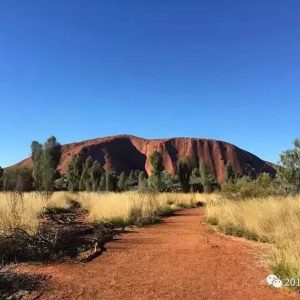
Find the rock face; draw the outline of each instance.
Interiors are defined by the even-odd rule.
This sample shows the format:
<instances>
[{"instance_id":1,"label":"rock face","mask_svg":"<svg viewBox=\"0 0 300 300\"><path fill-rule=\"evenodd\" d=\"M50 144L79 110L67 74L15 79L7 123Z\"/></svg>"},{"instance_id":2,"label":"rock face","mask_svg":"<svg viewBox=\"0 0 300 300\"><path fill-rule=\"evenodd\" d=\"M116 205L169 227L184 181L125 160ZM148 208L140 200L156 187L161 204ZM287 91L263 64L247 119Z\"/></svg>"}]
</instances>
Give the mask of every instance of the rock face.
<instances>
[{"instance_id":1,"label":"rock face","mask_svg":"<svg viewBox=\"0 0 300 300\"><path fill-rule=\"evenodd\" d=\"M174 174L176 173L178 161L182 158L189 157L195 167L199 167L200 163L205 163L212 175L217 179L218 183L223 183L225 176L225 167L228 161L230 161L236 174L247 175L251 172L258 174L264 172L274 175L276 172L270 163L264 161L254 155L231 144L225 142L214 140L191 138L150 139L145 139L128 135L120 135L67 144L62 146L62 155L58 169L62 175L66 173L68 163L73 155L79 155L83 157L92 156L93 160L98 160L104 167L107 170L119 172L124 171L128 172L131 170L142 170L149 174L151 173L150 156L156 150L162 154L164 167L169 173ZM31 158L26 158L15 166L28 166L32 164Z\"/></svg>"}]
</instances>

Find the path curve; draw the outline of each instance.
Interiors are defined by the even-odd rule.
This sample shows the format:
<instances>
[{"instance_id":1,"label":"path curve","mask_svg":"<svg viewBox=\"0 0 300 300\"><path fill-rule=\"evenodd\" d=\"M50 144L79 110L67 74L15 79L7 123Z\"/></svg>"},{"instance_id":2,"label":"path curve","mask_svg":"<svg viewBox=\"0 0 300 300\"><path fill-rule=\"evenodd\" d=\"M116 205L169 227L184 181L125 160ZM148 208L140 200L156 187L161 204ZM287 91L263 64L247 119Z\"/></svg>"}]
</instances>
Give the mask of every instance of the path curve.
<instances>
[{"instance_id":1,"label":"path curve","mask_svg":"<svg viewBox=\"0 0 300 300\"><path fill-rule=\"evenodd\" d=\"M165 219L158 224L138 229L131 233L125 234L118 239L107 244L108 251L91 262L83 264L68 263L33 266L21 266L21 271L47 274L52 277L50 290L42 295L39 299L103 299L124 300L181 299L276 299L299 299L295 293L287 290L279 290L265 285L265 278L268 273L263 267L258 264L257 254L261 252L261 245L221 235L208 228L203 222L204 211L200 208L177 212L174 216Z\"/></svg>"}]
</instances>

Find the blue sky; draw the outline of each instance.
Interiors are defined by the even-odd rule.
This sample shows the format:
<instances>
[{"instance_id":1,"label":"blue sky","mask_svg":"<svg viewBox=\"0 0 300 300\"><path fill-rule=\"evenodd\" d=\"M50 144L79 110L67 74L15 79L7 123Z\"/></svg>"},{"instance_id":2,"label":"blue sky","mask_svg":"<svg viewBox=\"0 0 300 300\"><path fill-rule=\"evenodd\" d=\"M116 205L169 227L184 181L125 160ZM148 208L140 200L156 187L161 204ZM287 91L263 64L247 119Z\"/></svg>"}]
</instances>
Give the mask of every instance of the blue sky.
<instances>
[{"instance_id":1,"label":"blue sky","mask_svg":"<svg viewBox=\"0 0 300 300\"><path fill-rule=\"evenodd\" d=\"M127 133L148 138L183 136L212 138L228 141L265 159L276 162L281 151L290 147L293 139L299 137L300 79L300 0L214 0L210 1L142 0L97 1L89 0L18 1L7 0L0 2L0 91L1 129L0 166L7 166L29 155L31 140L44 141L49 135L55 135L61 143L69 142L121 133Z\"/></svg>"}]
</instances>

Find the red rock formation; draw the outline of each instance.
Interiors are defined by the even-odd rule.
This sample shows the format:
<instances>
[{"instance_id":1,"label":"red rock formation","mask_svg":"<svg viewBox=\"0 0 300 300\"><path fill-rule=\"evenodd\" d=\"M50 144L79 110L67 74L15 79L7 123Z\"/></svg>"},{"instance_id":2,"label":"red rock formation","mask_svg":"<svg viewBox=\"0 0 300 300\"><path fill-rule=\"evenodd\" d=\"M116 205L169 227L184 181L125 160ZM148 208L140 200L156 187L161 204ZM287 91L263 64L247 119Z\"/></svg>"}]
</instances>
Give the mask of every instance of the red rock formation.
<instances>
[{"instance_id":1,"label":"red rock formation","mask_svg":"<svg viewBox=\"0 0 300 300\"><path fill-rule=\"evenodd\" d=\"M171 174L175 174L178 161L180 158L189 157L195 167L199 167L200 163L205 163L213 176L214 176L220 184L224 181L225 173L225 166L228 161L231 161L234 171L238 174L243 175L247 175L250 168L254 169L256 173L267 172L274 175L276 171L271 165L252 154L233 145L225 142L205 139L187 138L153 139L145 139L127 135L114 136L84 141L83 142L67 144L62 146L62 155L58 169L62 175L66 173L68 163L74 154L86 157L90 155L94 160L98 160L107 170L119 172L124 171L128 172L133 169L145 170L149 175L151 173L150 156L157 149L162 155L165 169ZM28 166L33 162L29 158L20 162L15 166Z\"/></svg>"}]
</instances>

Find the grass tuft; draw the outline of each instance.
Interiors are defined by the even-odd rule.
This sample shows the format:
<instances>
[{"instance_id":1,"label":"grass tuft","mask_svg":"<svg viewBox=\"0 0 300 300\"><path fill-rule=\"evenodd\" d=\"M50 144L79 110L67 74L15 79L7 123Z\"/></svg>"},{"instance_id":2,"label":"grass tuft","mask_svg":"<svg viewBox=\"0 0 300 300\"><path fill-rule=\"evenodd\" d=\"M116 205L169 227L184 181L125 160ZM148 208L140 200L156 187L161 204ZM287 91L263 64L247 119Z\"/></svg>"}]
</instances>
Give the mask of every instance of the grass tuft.
<instances>
[{"instance_id":1,"label":"grass tuft","mask_svg":"<svg viewBox=\"0 0 300 300\"><path fill-rule=\"evenodd\" d=\"M226 234L240 237L244 237L250 240L273 243L269 262L276 275L294 278L300 278L300 196L290 196L288 197L272 197L258 198L241 201L220 200L208 202L206 208L207 214L206 221L210 224L217 225L218 230Z\"/></svg>"}]
</instances>

